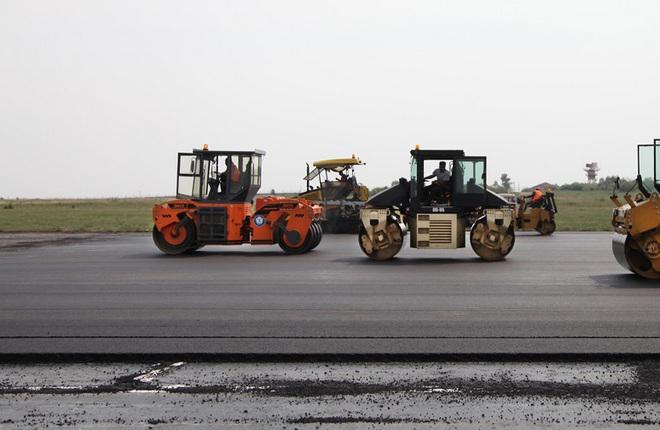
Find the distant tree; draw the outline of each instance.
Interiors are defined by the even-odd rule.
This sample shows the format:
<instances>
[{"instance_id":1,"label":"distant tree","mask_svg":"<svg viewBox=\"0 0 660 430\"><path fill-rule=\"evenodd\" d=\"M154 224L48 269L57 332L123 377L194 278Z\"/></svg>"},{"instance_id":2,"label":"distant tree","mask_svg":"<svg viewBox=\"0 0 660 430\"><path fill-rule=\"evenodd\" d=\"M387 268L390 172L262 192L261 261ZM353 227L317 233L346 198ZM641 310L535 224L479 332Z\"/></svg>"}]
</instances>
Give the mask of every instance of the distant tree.
<instances>
[{"instance_id":1,"label":"distant tree","mask_svg":"<svg viewBox=\"0 0 660 430\"><path fill-rule=\"evenodd\" d=\"M503 189L505 193L509 193L511 190L511 179L508 175L507 173L502 173L500 179L502 184L501 186Z\"/></svg>"},{"instance_id":2,"label":"distant tree","mask_svg":"<svg viewBox=\"0 0 660 430\"><path fill-rule=\"evenodd\" d=\"M617 178L616 176L608 176L599 180L597 185L599 189L606 190L610 191L614 189ZM636 180L633 179L619 178L620 189L624 192L627 192L631 190L634 190L637 186ZM648 179L643 182L647 183L651 183L654 181L652 179Z\"/></svg>"},{"instance_id":3,"label":"distant tree","mask_svg":"<svg viewBox=\"0 0 660 430\"><path fill-rule=\"evenodd\" d=\"M275 189L271 189L270 194L274 195L276 194L276 190Z\"/></svg>"},{"instance_id":4,"label":"distant tree","mask_svg":"<svg viewBox=\"0 0 660 430\"><path fill-rule=\"evenodd\" d=\"M559 187L560 190L575 191L584 191L588 188L586 187L590 184L575 182L567 184L564 184Z\"/></svg>"},{"instance_id":5,"label":"distant tree","mask_svg":"<svg viewBox=\"0 0 660 430\"><path fill-rule=\"evenodd\" d=\"M497 180L493 182L493 184L489 186L489 189L494 192L497 193L503 193L504 191L503 187L501 186Z\"/></svg>"},{"instance_id":6,"label":"distant tree","mask_svg":"<svg viewBox=\"0 0 660 430\"><path fill-rule=\"evenodd\" d=\"M589 183L591 182L575 182L562 185L554 187L559 190L580 191L613 191L617 177L615 176L609 176L604 178L600 178L597 182ZM632 179L620 178L620 189L624 192L633 191L636 187L636 181Z\"/></svg>"}]
</instances>

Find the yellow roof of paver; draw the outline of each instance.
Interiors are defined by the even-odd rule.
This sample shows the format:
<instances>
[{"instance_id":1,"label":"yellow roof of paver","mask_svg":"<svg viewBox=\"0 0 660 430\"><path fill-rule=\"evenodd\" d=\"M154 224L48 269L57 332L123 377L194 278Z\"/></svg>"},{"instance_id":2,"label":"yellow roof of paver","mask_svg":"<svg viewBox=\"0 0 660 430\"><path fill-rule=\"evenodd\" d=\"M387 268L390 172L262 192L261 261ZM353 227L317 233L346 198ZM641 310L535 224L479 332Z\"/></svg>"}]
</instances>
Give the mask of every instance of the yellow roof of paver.
<instances>
[{"instance_id":1,"label":"yellow roof of paver","mask_svg":"<svg viewBox=\"0 0 660 430\"><path fill-rule=\"evenodd\" d=\"M323 169L334 169L339 167L359 165L363 164L361 160L354 156L351 158L340 158L336 159L320 160L313 163L314 167L317 167Z\"/></svg>"}]
</instances>

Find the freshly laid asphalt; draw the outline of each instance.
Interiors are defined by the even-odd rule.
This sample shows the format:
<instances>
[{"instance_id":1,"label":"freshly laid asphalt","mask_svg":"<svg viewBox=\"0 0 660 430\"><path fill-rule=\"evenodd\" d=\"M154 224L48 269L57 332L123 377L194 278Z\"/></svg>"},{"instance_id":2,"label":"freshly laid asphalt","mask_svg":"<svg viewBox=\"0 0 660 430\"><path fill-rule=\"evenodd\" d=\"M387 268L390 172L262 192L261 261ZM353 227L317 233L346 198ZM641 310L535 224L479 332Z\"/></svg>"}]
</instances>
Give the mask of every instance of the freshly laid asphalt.
<instances>
[{"instance_id":1,"label":"freshly laid asphalt","mask_svg":"<svg viewBox=\"0 0 660 430\"><path fill-rule=\"evenodd\" d=\"M407 248L393 262L372 262L361 253L355 236L326 236L316 251L300 256L289 256L271 246L207 247L190 256L172 257L160 254L147 235L128 235L85 237L80 240L48 240L0 246L0 353L161 354L192 353L246 354L591 354L660 353L660 283L636 278L618 266L612 255L610 233L561 233L549 238L520 233L512 253L506 262L486 263L476 258L471 249L447 251L419 251Z\"/></svg>"}]
</instances>

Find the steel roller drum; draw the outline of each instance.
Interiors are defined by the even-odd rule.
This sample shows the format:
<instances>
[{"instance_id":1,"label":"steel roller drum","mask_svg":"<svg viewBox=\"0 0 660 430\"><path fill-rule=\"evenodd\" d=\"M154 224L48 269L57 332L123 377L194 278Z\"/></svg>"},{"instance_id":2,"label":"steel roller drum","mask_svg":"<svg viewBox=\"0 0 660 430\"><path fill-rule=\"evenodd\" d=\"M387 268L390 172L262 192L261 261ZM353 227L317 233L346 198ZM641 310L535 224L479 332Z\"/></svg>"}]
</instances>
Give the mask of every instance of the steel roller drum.
<instances>
[{"instance_id":1,"label":"steel roller drum","mask_svg":"<svg viewBox=\"0 0 660 430\"><path fill-rule=\"evenodd\" d=\"M650 262L640 249L631 236L622 234L615 233L612 242L612 247L614 255L616 259L622 267L647 279L660 279L660 274L654 270Z\"/></svg>"},{"instance_id":2,"label":"steel roller drum","mask_svg":"<svg viewBox=\"0 0 660 430\"><path fill-rule=\"evenodd\" d=\"M620 265L625 269L630 271L634 273L635 272L631 267L626 257L626 243L628 239L628 235L618 233L614 233L612 240L612 248L615 258Z\"/></svg>"}]
</instances>

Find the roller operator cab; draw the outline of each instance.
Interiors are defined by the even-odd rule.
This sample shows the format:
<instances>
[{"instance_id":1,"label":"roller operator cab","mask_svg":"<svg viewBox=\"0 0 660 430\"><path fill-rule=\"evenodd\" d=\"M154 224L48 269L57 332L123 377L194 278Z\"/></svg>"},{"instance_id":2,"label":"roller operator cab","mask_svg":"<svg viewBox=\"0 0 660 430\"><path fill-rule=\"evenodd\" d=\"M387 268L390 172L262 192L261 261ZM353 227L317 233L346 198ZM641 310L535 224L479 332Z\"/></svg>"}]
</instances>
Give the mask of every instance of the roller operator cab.
<instances>
[{"instance_id":1,"label":"roller operator cab","mask_svg":"<svg viewBox=\"0 0 660 430\"><path fill-rule=\"evenodd\" d=\"M660 139L655 139L653 144L643 144L638 146L638 166L637 187L639 191L634 197L628 192L623 196L625 203L620 200L616 193L619 187L618 181L614 192L611 198L615 205L612 222L615 231L613 239L613 251L616 259L622 267L647 279L660 280Z\"/></svg>"},{"instance_id":2,"label":"roller operator cab","mask_svg":"<svg viewBox=\"0 0 660 430\"><path fill-rule=\"evenodd\" d=\"M393 258L402 248L406 236L410 235L411 247L419 249L453 249L466 247L466 229L471 226L469 241L474 251L483 259L489 261L503 260L511 251L514 245L514 214L508 202L496 194L489 191L486 185L487 157L467 157L462 150L411 150L410 179L400 179L399 184L371 197L361 211L361 222L358 243L365 254L375 260L387 260Z\"/></svg>"},{"instance_id":3,"label":"roller operator cab","mask_svg":"<svg viewBox=\"0 0 660 430\"><path fill-rule=\"evenodd\" d=\"M262 161L265 153L261 151L210 151L206 148L188 153L178 153L177 188L177 199L153 207L153 239L158 248L166 254L180 254L194 251L206 245L267 244L278 244L286 253L297 254L308 252L320 244L322 234L320 223L322 216L322 208L305 199L297 198L262 197L253 202L261 185Z\"/></svg>"}]
</instances>

